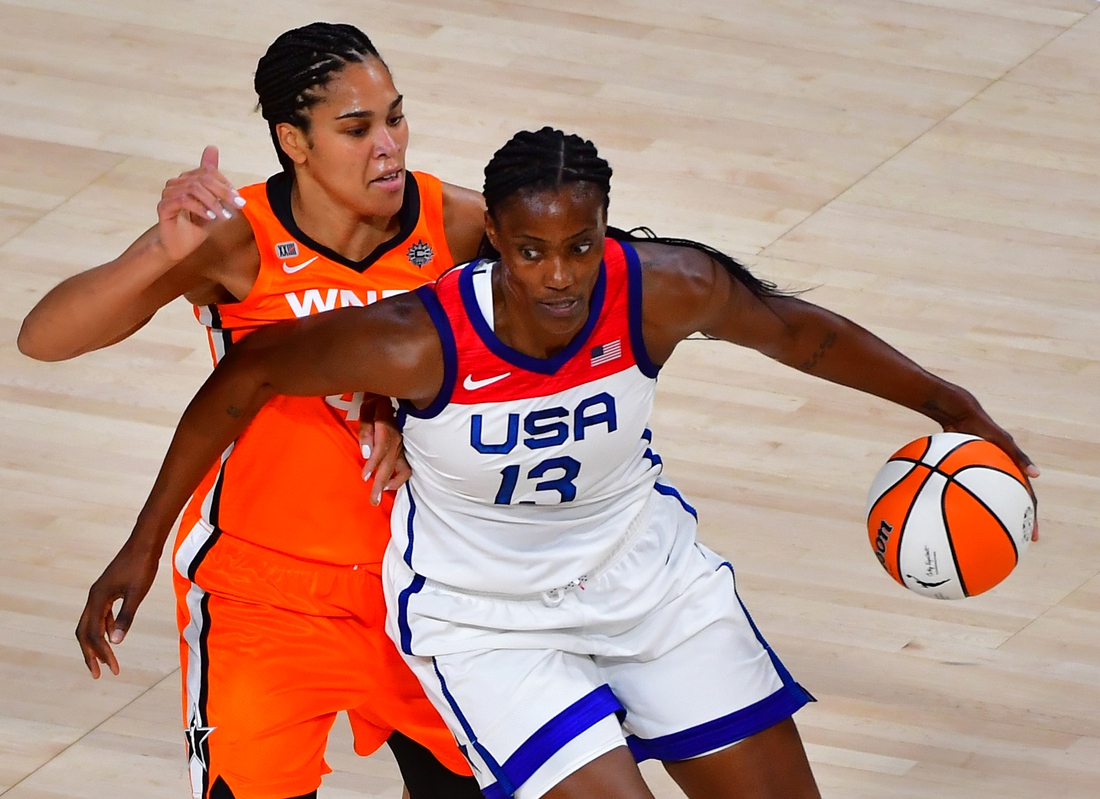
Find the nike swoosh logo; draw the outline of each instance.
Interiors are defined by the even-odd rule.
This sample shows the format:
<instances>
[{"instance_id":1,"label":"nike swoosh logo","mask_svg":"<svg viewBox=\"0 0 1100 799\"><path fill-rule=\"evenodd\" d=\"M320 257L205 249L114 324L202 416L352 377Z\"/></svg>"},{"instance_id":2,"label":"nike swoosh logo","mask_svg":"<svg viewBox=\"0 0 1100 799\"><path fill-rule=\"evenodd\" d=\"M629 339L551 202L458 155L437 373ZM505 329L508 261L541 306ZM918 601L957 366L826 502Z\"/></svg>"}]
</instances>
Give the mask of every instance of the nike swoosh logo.
<instances>
[{"instance_id":1,"label":"nike swoosh logo","mask_svg":"<svg viewBox=\"0 0 1100 799\"><path fill-rule=\"evenodd\" d=\"M490 385L510 376L510 371L496 376L481 380L475 380L472 375L467 375L463 383L464 389L472 391Z\"/></svg>"},{"instance_id":2,"label":"nike swoosh logo","mask_svg":"<svg viewBox=\"0 0 1100 799\"><path fill-rule=\"evenodd\" d=\"M317 256L293 267L289 266L284 262L282 266L285 273L292 274L297 272L303 269L317 259Z\"/></svg>"}]
</instances>

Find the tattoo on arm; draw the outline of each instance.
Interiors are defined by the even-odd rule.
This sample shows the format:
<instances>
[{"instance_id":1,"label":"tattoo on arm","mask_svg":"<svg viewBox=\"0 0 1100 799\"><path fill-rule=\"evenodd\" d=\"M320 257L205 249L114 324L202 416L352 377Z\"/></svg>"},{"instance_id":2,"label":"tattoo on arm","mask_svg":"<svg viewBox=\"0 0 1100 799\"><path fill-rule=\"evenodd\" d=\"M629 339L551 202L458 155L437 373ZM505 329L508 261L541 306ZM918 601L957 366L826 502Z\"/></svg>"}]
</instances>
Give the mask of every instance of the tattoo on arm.
<instances>
[{"instance_id":1,"label":"tattoo on arm","mask_svg":"<svg viewBox=\"0 0 1100 799\"><path fill-rule=\"evenodd\" d=\"M226 409L226 413L230 416L234 418L239 418L243 412L235 406L231 405Z\"/></svg>"},{"instance_id":2,"label":"tattoo on arm","mask_svg":"<svg viewBox=\"0 0 1100 799\"><path fill-rule=\"evenodd\" d=\"M829 332L822 341L818 348L810 358L798 367L801 371L808 372L812 371L823 358L828 350L833 347L837 339L837 334L834 332Z\"/></svg>"}]
</instances>

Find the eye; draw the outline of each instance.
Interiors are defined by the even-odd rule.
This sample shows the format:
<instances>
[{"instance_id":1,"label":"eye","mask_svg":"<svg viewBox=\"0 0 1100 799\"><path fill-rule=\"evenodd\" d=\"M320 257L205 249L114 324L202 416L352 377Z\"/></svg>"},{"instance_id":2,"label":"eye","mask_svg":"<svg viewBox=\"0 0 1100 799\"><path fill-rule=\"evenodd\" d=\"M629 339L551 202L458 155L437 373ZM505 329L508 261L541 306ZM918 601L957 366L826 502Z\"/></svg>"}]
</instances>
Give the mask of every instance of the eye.
<instances>
[{"instance_id":1,"label":"eye","mask_svg":"<svg viewBox=\"0 0 1100 799\"><path fill-rule=\"evenodd\" d=\"M539 256L539 252L535 248L528 246L519 247L519 253L522 258L529 261L537 260Z\"/></svg>"},{"instance_id":2,"label":"eye","mask_svg":"<svg viewBox=\"0 0 1100 799\"><path fill-rule=\"evenodd\" d=\"M573 249L575 254L579 255L583 255L587 253L592 247L592 243L588 241L584 241L574 245Z\"/></svg>"},{"instance_id":3,"label":"eye","mask_svg":"<svg viewBox=\"0 0 1100 799\"><path fill-rule=\"evenodd\" d=\"M402 114L397 114L392 116L387 120L389 125L392 127L399 125L406 117Z\"/></svg>"},{"instance_id":4,"label":"eye","mask_svg":"<svg viewBox=\"0 0 1100 799\"><path fill-rule=\"evenodd\" d=\"M367 126L356 126L345 130L346 135L358 138L365 136L367 132Z\"/></svg>"}]
</instances>

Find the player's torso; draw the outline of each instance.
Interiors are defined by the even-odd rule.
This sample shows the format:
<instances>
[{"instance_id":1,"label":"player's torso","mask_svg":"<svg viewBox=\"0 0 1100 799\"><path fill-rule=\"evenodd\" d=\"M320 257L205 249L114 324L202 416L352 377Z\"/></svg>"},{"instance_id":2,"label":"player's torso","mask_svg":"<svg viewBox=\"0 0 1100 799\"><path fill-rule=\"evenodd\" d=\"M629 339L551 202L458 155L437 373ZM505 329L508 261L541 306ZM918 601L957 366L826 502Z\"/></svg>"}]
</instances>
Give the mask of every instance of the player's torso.
<instances>
[{"instance_id":1,"label":"player's torso","mask_svg":"<svg viewBox=\"0 0 1100 799\"><path fill-rule=\"evenodd\" d=\"M362 394L320 398L274 397L237 441L212 486L205 513L209 524L233 536L307 560L377 566L388 535L389 496L380 508L369 504L369 487L359 476L363 461L358 442ZM440 181L430 176L408 174L400 232L360 263L352 262L314 242L296 227L290 209L290 182L282 176L240 190L247 202L243 210L253 229L260 258L259 274L249 295L241 302L196 308L196 315L208 329L215 364L233 342L262 326L350 306L362 306L421 286L454 265L443 232Z\"/></svg>"},{"instance_id":2,"label":"player's torso","mask_svg":"<svg viewBox=\"0 0 1100 799\"><path fill-rule=\"evenodd\" d=\"M657 374L640 343L640 271L629 267L618 246L610 242L587 325L563 352L551 359L535 359L512 350L497 339L486 317L492 307L490 263L451 273L436 285L440 330L449 327L455 342L444 341L448 372L444 393L426 410L403 409L406 450L414 471L410 496L402 492L394 519L395 540L417 573L462 589L524 594L564 585L607 556L649 495L661 462L650 450L648 425ZM638 292L631 303L631 277Z\"/></svg>"}]
</instances>

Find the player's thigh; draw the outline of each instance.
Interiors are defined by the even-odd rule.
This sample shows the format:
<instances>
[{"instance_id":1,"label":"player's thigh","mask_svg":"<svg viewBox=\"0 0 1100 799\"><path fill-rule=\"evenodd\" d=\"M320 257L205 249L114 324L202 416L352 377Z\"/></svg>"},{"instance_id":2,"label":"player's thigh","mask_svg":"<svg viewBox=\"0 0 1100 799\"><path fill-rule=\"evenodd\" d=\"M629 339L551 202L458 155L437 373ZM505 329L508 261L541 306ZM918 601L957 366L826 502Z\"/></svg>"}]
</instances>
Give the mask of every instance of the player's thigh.
<instances>
[{"instance_id":1,"label":"player's thigh","mask_svg":"<svg viewBox=\"0 0 1100 799\"><path fill-rule=\"evenodd\" d=\"M591 799L596 796L602 799L654 799L645 783L629 750L624 746L612 750L588 763L567 777L545 794L545 799Z\"/></svg>"},{"instance_id":2,"label":"player's thigh","mask_svg":"<svg viewBox=\"0 0 1100 799\"><path fill-rule=\"evenodd\" d=\"M207 792L220 776L238 799L254 796L300 796L316 789L328 769L323 755L336 713L363 702L363 687L350 664L366 662L372 654L354 620L316 617L259 604L241 602L216 595L206 595L203 605L202 628L197 636L185 634L186 650L185 702L193 789Z\"/></svg>"},{"instance_id":3,"label":"player's thigh","mask_svg":"<svg viewBox=\"0 0 1100 799\"><path fill-rule=\"evenodd\" d=\"M664 763L666 770L691 799L821 799L793 719L789 718L729 747L695 759Z\"/></svg>"},{"instance_id":4,"label":"player's thigh","mask_svg":"<svg viewBox=\"0 0 1100 799\"><path fill-rule=\"evenodd\" d=\"M348 710L355 741L355 751L362 755L369 755L397 731L427 751L436 766L467 778L472 774L468 761L459 749L453 736L435 707L426 695L420 682L381 626L374 626L365 632L372 640L373 653L370 659L357 665L357 669L365 683L364 703ZM401 759L401 753L410 747L391 746L404 773L405 765Z\"/></svg>"},{"instance_id":5,"label":"player's thigh","mask_svg":"<svg viewBox=\"0 0 1100 799\"><path fill-rule=\"evenodd\" d=\"M602 680L590 658L553 650L487 650L425 658L411 658L410 664L466 754L486 796L514 796L518 799L536 799L590 762L625 744L618 717L622 706Z\"/></svg>"}]
</instances>

